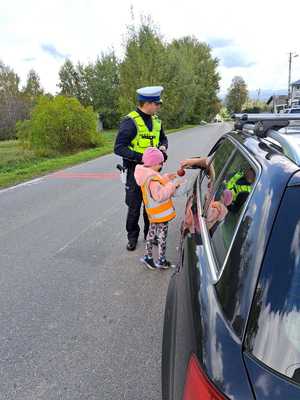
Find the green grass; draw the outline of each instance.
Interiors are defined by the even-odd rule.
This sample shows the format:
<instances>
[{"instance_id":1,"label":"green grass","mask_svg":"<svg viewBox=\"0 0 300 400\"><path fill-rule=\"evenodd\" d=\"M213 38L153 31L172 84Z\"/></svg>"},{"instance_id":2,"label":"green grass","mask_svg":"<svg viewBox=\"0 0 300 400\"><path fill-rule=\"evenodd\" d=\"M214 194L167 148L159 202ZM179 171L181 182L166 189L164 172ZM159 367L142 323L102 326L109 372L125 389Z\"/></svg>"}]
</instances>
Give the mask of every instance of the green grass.
<instances>
[{"instance_id":1,"label":"green grass","mask_svg":"<svg viewBox=\"0 0 300 400\"><path fill-rule=\"evenodd\" d=\"M37 157L32 151L23 149L16 140L13 140L0 142L0 188L11 186L45 174L93 159L112 152L115 140L117 134L117 130L109 130L102 133L103 137L103 146L91 149L81 151L75 154L63 155L49 158L45 157ZM168 130L168 134L194 127L194 125L184 125L186 126L176 129Z\"/></svg>"}]
</instances>

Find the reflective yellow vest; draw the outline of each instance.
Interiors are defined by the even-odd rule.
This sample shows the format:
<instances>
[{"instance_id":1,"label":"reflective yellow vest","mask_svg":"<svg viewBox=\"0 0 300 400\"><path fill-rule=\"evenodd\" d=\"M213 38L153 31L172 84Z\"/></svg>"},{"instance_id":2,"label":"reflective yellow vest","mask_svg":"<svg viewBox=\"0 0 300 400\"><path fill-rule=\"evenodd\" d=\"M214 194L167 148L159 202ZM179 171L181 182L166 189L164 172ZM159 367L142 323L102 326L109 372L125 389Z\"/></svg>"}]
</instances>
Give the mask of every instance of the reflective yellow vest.
<instances>
[{"instance_id":1,"label":"reflective yellow vest","mask_svg":"<svg viewBox=\"0 0 300 400\"><path fill-rule=\"evenodd\" d=\"M159 143L160 134L161 128L161 122L157 116L152 116L152 131L149 131L143 119L137 111L133 111L127 115L132 118L135 124L137 129L137 133L135 137L130 144L129 149L139 153L143 154L145 150L149 147L158 147Z\"/></svg>"},{"instance_id":2,"label":"reflective yellow vest","mask_svg":"<svg viewBox=\"0 0 300 400\"><path fill-rule=\"evenodd\" d=\"M233 197L233 201L235 201L239 193L243 192L247 192L250 193L252 189L252 186L250 185L241 185L237 184L237 181L243 177L244 177L244 173L242 172L237 172L226 184L226 188L229 190L231 190Z\"/></svg>"},{"instance_id":3,"label":"reflective yellow vest","mask_svg":"<svg viewBox=\"0 0 300 400\"><path fill-rule=\"evenodd\" d=\"M159 202L153 199L150 192L149 187L151 181L158 181L160 184L165 185L165 181L160 176L154 175L149 177L141 187L143 198L143 200L145 207L150 223L158 223L167 222L171 220L176 217L176 214L172 199L164 200L166 201Z\"/></svg>"}]
</instances>

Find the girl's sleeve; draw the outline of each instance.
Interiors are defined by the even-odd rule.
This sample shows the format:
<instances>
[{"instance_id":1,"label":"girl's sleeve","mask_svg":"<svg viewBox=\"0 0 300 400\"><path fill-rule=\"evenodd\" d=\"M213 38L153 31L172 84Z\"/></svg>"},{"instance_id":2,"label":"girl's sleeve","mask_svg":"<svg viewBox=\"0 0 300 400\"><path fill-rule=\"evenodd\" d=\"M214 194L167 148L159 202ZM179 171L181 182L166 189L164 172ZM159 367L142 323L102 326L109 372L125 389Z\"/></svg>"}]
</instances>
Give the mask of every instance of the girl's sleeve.
<instances>
[{"instance_id":1,"label":"girl's sleeve","mask_svg":"<svg viewBox=\"0 0 300 400\"><path fill-rule=\"evenodd\" d=\"M154 200L159 201L164 201L172 197L172 196L175 192L176 188L174 183L170 182L166 183L166 185L161 185L159 182L155 181L151 181L149 185L149 189L152 196Z\"/></svg>"}]
</instances>

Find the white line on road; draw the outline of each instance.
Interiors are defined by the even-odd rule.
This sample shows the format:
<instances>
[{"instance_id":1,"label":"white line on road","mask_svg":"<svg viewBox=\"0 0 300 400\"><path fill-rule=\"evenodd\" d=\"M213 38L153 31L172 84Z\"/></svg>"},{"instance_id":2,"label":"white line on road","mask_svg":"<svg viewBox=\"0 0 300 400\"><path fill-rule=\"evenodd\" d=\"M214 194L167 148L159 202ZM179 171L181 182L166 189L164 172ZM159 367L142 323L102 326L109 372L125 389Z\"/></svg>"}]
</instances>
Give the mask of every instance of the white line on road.
<instances>
[{"instance_id":1,"label":"white line on road","mask_svg":"<svg viewBox=\"0 0 300 400\"><path fill-rule=\"evenodd\" d=\"M2 194L9 191L17 189L21 187L27 186L39 183L40 181L44 180L44 176L43 178L37 178L20 184L4 189L0 190L0 194Z\"/></svg>"}]
</instances>

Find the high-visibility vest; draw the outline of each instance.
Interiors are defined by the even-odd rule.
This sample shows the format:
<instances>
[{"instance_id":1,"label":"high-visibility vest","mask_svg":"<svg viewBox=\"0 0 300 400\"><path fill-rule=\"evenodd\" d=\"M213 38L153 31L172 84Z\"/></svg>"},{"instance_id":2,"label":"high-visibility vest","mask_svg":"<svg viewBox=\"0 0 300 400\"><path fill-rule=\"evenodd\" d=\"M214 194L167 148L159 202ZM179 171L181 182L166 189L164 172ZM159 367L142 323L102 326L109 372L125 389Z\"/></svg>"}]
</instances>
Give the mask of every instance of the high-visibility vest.
<instances>
[{"instance_id":1,"label":"high-visibility vest","mask_svg":"<svg viewBox=\"0 0 300 400\"><path fill-rule=\"evenodd\" d=\"M160 134L161 128L161 122L157 116L152 116L152 131L149 131L143 119L137 111L133 111L126 116L130 117L135 123L137 129L137 133L135 137L130 144L129 149L139 153L143 154L145 150L149 147L158 147L159 143Z\"/></svg>"},{"instance_id":2,"label":"high-visibility vest","mask_svg":"<svg viewBox=\"0 0 300 400\"><path fill-rule=\"evenodd\" d=\"M159 176L155 175L149 177L141 187L143 198L143 200L145 207L150 223L160 223L169 221L176 217L176 214L172 199L170 199L160 202L153 199L150 192L149 187L151 181L157 181L164 186L167 182Z\"/></svg>"},{"instance_id":3,"label":"high-visibility vest","mask_svg":"<svg viewBox=\"0 0 300 400\"><path fill-rule=\"evenodd\" d=\"M237 181L243 177L244 177L244 173L242 172L237 172L226 184L226 188L229 190L231 190L233 197L233 201L235 201L239 193L245 192L250 193L252 189L252 186L250 185L241 185L237 184Z\"/></svg>"}]
</instances>

